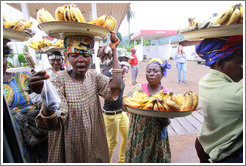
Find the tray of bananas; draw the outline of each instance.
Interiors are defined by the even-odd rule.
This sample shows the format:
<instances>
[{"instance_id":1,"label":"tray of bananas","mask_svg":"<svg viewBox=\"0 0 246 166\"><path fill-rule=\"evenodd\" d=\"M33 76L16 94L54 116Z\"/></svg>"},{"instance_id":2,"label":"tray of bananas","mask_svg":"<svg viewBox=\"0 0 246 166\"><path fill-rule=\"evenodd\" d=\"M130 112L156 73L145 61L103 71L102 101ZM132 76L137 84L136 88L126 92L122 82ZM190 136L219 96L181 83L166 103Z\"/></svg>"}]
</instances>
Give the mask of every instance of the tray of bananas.
<instances>
[{"instance_id":1,"label":"tray of bananas","mask_svg":"<svg viewBox=\"0 0 246 166\"><path fill-rule=\"evenodd\" d=\"M179 30L181 34L183 34L185 39L196 39L211 38L227 36L242 35L243 33L243 5L241 4L238 4L234 5L230 8L222 12L216 17L211 21L206 20L202 21L202 22L194 18L189 18L188 21L189 23L187 28L184 28Z\"/></svg>"},{"instance_id":2,"label":"tray of bananas","mask_svg":"<svg viewBox=\"0 0 246 166\"><path fill-rule=\"evenodd\" d=\"M21 31L16 30L8 28L3 28L3 38L6 38L11 40L12 41L23 42L29 40L32 36L32 34L27 32Z\"/></svg>"},{"instance_id":3,"label":"tray of bananas","mask_svg":"<svg viewBox=\"0 0 246 166\"><path fill-rule=\"evenodd\" d=\"M157 117L173 118L178 117L182 117L190 115L193 111L195 111L198 105L198 95L194 92L190 91L185 93L186 94L180 94L176 95L172 92L167 93L163 91L161 91L158 93L152 96L148 96L147 94L142 91L135 91L132 96L127 96L129 97L124 96L123 103L126 107L127 110L132 113L146 116Z\"/></svg>"}]
</instances>

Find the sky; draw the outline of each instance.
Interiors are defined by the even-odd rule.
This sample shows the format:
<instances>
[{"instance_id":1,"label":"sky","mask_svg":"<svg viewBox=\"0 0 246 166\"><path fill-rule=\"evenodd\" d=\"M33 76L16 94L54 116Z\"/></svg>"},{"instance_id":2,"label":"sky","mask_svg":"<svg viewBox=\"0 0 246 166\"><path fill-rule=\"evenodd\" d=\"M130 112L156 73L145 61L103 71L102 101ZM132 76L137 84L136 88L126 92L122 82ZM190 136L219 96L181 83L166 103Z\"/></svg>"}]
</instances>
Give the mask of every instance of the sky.
<instances>
[{"instance_id":1,"label":"sky","mask_svg":"<svg viewBox=\"0 0 246 166\"><path fill-rule=\"evenodd\" d=\"M241 2L245 6L245 1L123 1L131 3L131 9L135 12L135 17L131 21L130 33L135 33L141 30L177 30L181 28L187 27L188 23L188 18L193 17L199 20L207 20L213 13L217 12L219 13L230 8L231 6ZM14 9L6 5L1 5L1 12L11 19L23 18L22 13L17 11ZM126 18L125 18L120 26L119 31L123 37L128 35L128 24ZM42 32L39 32L35 38L41 38ZM36 21L32 27L37 27ZM101 1L97 1L98 3ZM35 31L39 31L38 29Z\"/></svg>"}]
</instances>

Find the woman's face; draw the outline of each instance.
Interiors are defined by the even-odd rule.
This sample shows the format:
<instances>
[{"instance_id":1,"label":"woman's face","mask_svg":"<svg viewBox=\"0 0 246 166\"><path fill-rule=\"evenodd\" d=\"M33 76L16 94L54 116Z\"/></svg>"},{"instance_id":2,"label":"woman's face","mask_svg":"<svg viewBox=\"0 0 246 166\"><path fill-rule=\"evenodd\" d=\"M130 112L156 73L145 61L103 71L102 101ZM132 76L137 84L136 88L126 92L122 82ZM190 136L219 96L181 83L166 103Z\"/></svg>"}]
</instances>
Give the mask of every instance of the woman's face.
<instances>
[{"instance_id":1,"label":"woman's face","mask_svg":"<svg viewBox=\"0 0 246 166\"><path fill-rule=\"evenodd\" d=\"M89 68L89 67L91 60L91 55L90 55L86 53L71 53L68 55L68 59L76 74L80 75L84 75L87 71Z\"/></svg>"},{"instance_id":2,"label":"woman's face","mask_svg":"<svg viewBox=\"0 0 246 166\"><path fill-rule=\"evenodd\" d=\"M242 55L240 56L235 56L230 60L228 61L224 61L224 63L223 67L222 72L229 76L233 81L238 82L243 78L243 57ZM235 53L237 54L243 54L243 52L241 51L237 52Z\"/></svg>"},{"instance_id":3,"label":"woman's face","mask_svg":"<svg viewBox=\"0 0 246 166\"><path fill-rule=\"evenodd\" d=\"M162 72L160 65L156 64L150 64L147 66L146 73L146 78L147 80L150 85L158 85L163 77Z\"/></svg>"},{"instance_id":4,"label":"woman's face","mask_svg":"<svg viewBox=\"0 0 246 166\"><path fill-rule=\"evenodd\" d=\"M50 59L49 61L53 69L53 70L58 71L59 71L63 61L62 59Z\"/></svg>"}]
</instances>

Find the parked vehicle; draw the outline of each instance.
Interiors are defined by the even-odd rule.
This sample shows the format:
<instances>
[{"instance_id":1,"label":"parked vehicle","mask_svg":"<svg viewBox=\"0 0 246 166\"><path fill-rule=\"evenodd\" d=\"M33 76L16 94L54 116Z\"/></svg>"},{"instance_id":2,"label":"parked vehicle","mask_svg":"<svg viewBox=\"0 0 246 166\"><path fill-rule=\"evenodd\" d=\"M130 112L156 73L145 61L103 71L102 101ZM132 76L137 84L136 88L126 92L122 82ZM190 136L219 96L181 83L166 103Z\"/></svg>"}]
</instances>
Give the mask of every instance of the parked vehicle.
<instances>
[{"instance_id":1,"label":"parked vehicle","mask_svg":"<svg viewBox=\"0 0 246 166\"><path fill-rule=\"evenodd\" d=\"M195 61L199 64L203 63L204 65L205 61L205 60L201 58L199 58L201 57L196 54L195 57Z\"/></svg>"}]
</instances>

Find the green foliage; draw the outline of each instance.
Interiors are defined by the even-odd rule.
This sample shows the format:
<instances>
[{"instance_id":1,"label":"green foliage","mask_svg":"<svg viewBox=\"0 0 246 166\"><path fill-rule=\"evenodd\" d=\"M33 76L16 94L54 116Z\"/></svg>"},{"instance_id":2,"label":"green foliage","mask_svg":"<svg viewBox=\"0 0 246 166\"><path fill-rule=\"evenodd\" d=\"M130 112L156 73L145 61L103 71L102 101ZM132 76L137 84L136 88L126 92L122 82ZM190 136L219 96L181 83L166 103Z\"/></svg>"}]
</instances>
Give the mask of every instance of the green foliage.
<instances>
[{"instance_id":1,"label":"green foliage","mask_svg":"<svg viewBox=\"0 0 246 166\"><path fill-rule=\"evenodd\" d=\"M18 55L18 60L20 63L22 67L22 63L25 63L23 64L27 63L22 53L21 53L19 54Z\"/></svg>"},{"instance_id":2,"label":"green foliage","mask_svg":"<svg viewBox=\"0 0 246 166\"><path fill-rule=\"evenodd\" d=\"M28 46L26 45L24 45L23 49L23 53L27 53L28 51Z\"/></svg>"},{"instance_id":3,"label":"green foliage","mask_svg":"<svg viewBox=\"0 0 246 166\"><path fill-rule=\"evenodd\" d=\"M8 67L12 68L13 66L13 64L11 62L7 61L7 63Z\"/></svg>"}]
</instances>

